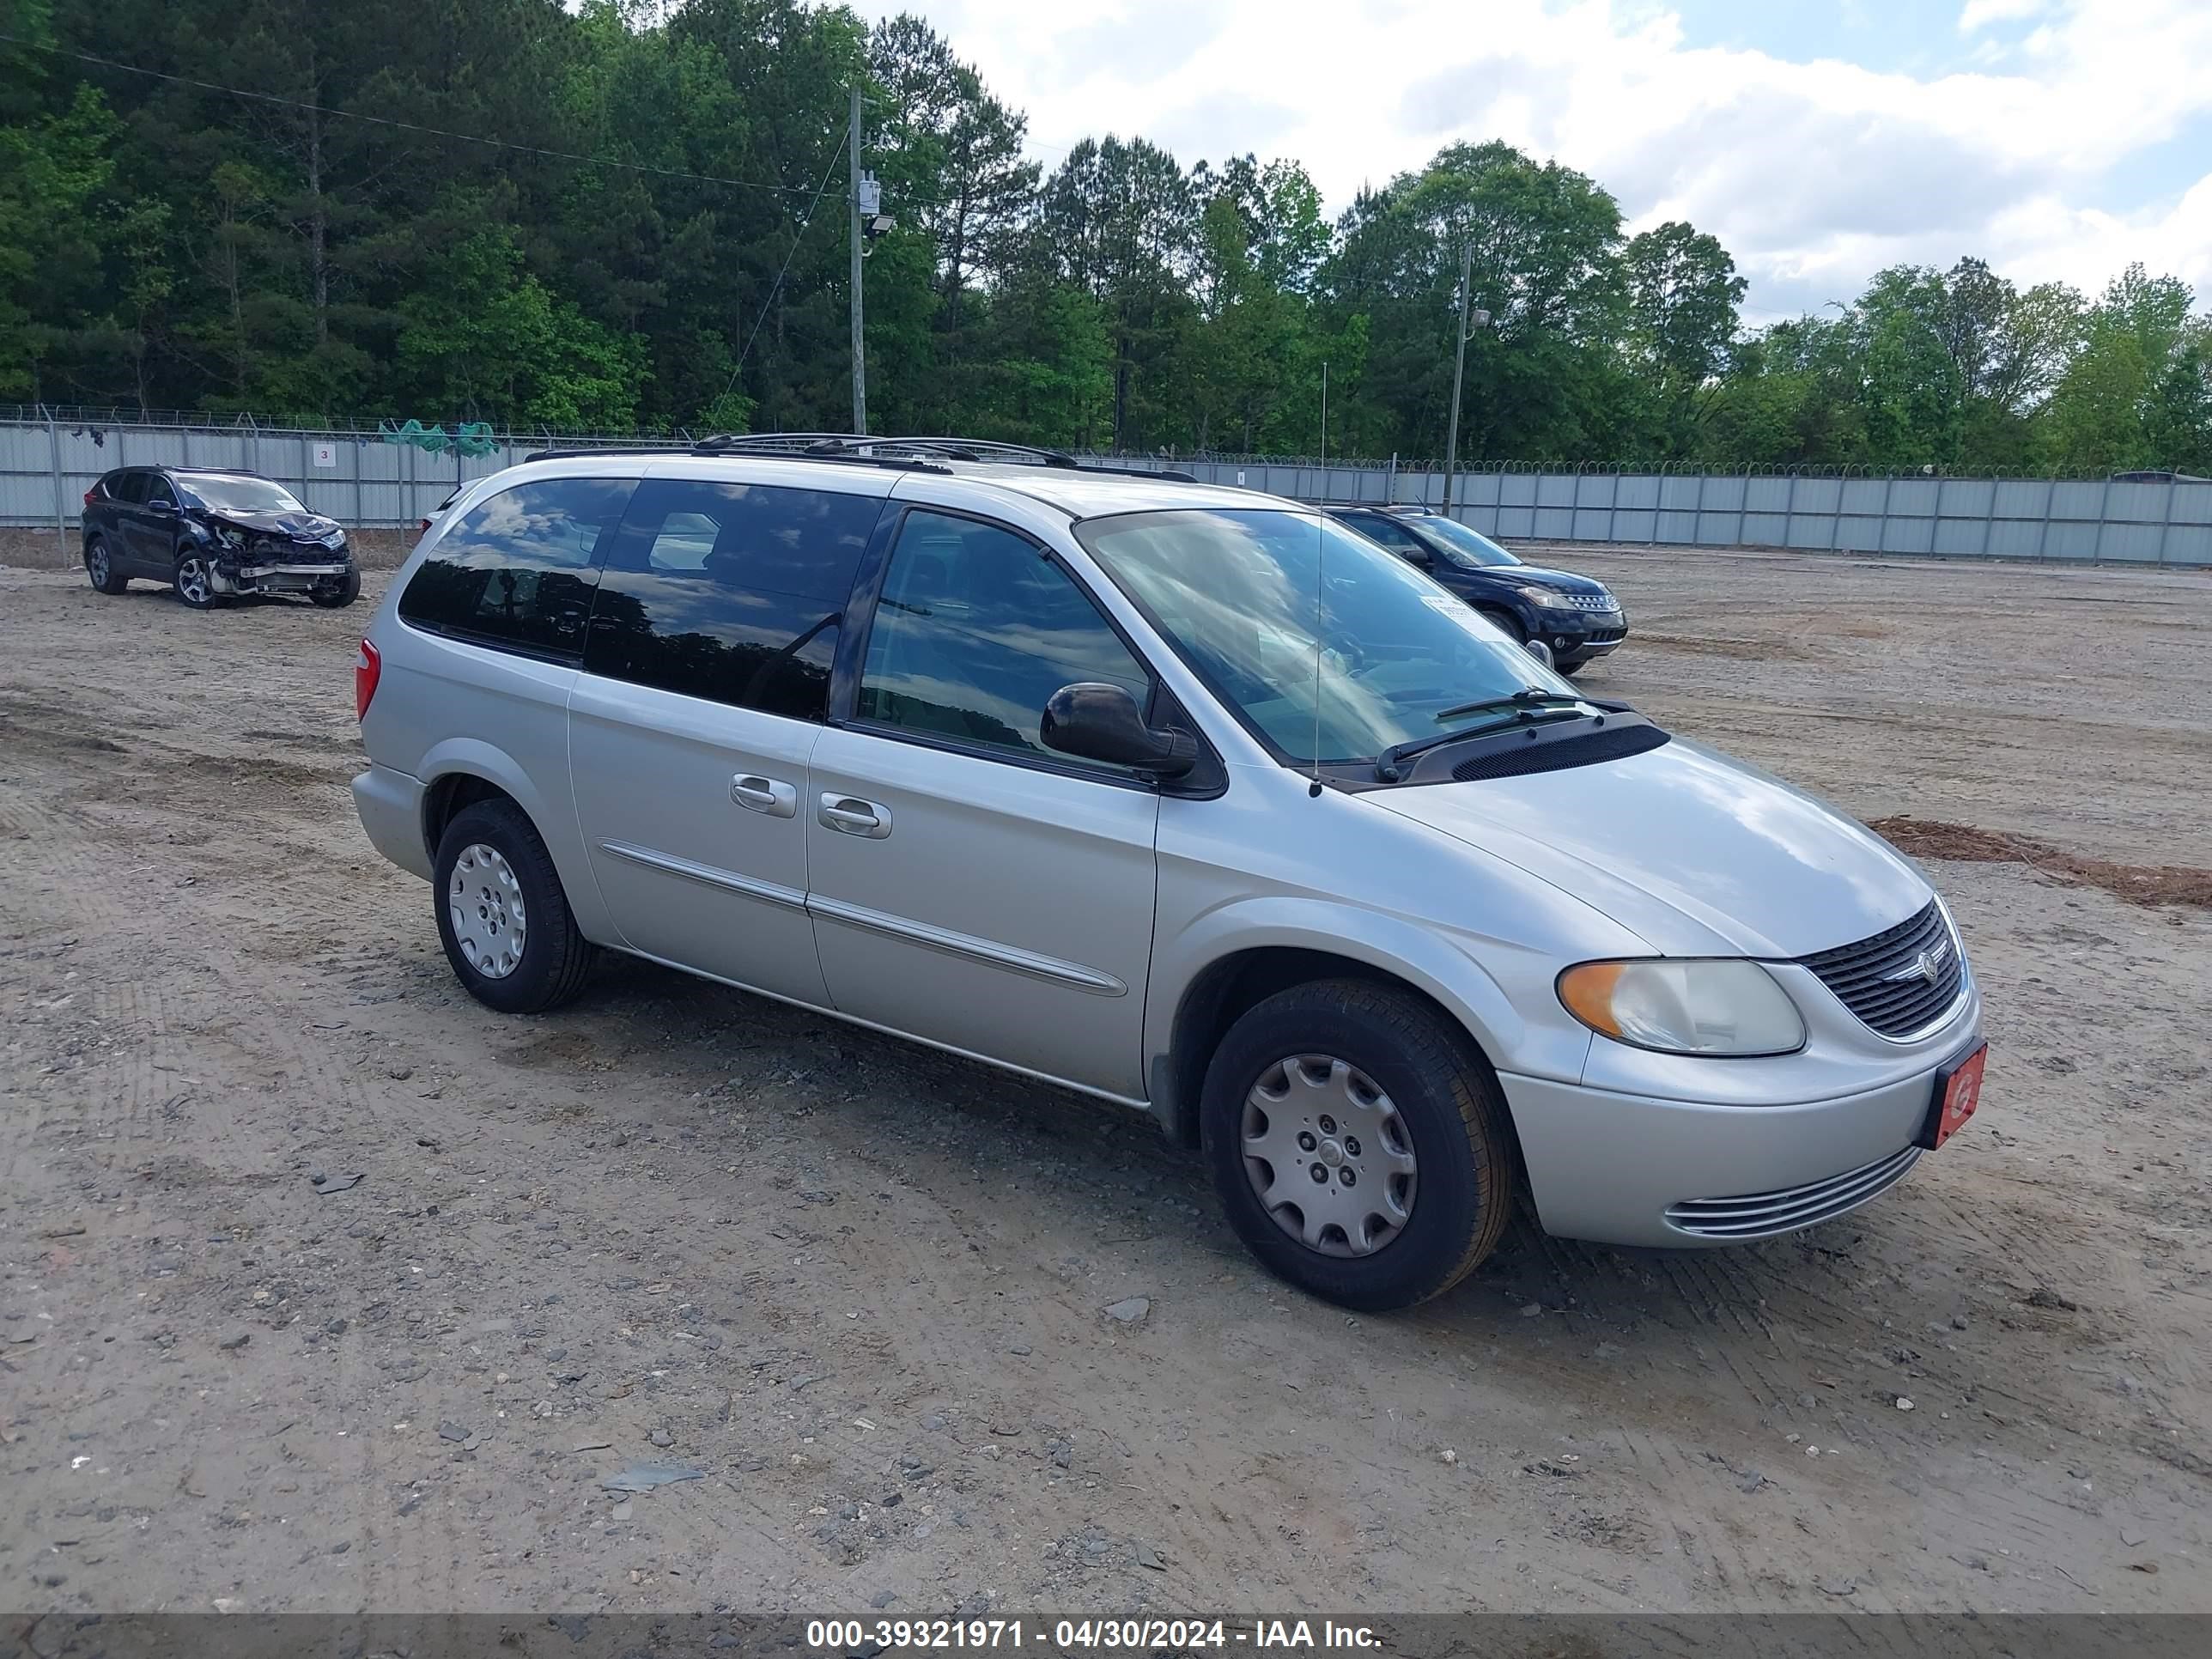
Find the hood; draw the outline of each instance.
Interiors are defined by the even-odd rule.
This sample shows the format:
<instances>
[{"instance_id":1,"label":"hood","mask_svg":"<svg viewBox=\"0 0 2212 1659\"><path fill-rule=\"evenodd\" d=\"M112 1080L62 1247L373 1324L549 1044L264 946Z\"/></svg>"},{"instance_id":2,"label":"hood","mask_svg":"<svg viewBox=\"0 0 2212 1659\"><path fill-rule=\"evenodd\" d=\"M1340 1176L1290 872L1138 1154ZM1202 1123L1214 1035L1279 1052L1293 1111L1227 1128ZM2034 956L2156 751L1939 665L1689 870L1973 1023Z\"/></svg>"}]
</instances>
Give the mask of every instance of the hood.
<instances>
[{"instance_id":1,"label":"hood","mask_svg":"<svg viewBox=\"0 0 2212 1659\"><path fill-rule=\"evenodd\" d=\"M1494 568L1487 573L1494 577L1520 585L1537 586L1572 593L1602 594L1610 592L1604 584L1594 579L1553 568L1524 564L1518 567Z\"/></svg>"},{"instance_id":2,"label":"hood","mask_svg":"<svg viewBox=\"0 0 2212 1659\"><path fill-rule=\"evenodd\" d=\"M1613 762L1506 779L1370 791L1361 798L1487 852L1586 902L1668 955L1737 954L1784 960L1855 941L1908 919L1929 902L1931 890L1915 868L1886 842L1810 796L1701 746L1677 738L1656 750Z\"/></svg>"},{"instance_id":3,"label":"hood","mask_svg":"<svg viewBox=\"0 0 2212 1659\"><path fill-rule=\"evenodd\" d=\"M255 533L280 536L292 539L326 542L342 528L335 520L299 509L252 511L210 507L206 510L210 517Z\"/></svg>"}]
</instances>

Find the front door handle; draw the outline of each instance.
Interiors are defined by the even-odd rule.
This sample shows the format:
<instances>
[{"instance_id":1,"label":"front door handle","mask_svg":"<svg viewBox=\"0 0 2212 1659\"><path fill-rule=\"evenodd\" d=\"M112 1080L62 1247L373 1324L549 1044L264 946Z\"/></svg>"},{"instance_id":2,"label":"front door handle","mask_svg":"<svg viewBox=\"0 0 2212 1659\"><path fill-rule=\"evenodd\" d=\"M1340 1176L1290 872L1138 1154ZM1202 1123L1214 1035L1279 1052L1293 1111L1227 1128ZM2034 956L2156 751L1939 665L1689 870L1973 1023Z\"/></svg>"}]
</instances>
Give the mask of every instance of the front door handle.
<instances>
[{"instance_id":1,"label":"front door handle","mask_svg":"<svg viewBox=\"0 0 2212 1659\"><path fill-rule=\"evenodd\" d=\"M739 774L732 779L731 797L736 804L774 817L790 818L796 815L796 790L794 785L761 775Z\"/></svg>"},{"instance_id":2,"label":"front door handle","mask_svg":"<svg viewBox=\"0 0 2212 1659\"><path fill-rule=\"evenodd\" d=\"M830 791L820 795L817 813L818 819L825 827L843 833L866 838L878 839L888 837L892 829L890 808L857 798Z\"/></svg>"}]
</instances>

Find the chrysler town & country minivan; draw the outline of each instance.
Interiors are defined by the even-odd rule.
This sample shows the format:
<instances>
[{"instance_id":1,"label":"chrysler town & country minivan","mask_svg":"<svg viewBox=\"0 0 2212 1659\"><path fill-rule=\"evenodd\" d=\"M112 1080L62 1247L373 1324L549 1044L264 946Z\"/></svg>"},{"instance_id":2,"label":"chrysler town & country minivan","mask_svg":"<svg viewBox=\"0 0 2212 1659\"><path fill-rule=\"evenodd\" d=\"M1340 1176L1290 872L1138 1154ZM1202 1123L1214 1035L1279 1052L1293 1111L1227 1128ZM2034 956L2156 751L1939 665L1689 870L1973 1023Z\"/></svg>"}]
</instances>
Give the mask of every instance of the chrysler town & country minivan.
<instances>
[{"instance_id":1,"label":"chrysler town & country minivan","mask_svg":"<svg viewBox=\"0 0 2212 1659\"><path fill-rule=\"evenodd\" d=\"M1587 696L1413 567L1310 508L1242 490L1088 469L1048 453L950 441L754 439L665 453L559 453L472 483L397 574L356 661L366 769L353 784L362 824L384 855L433 883L435 923L456 975L492 1009L532 1013L574 996L597 951L623 951L1145 1110L1204 1156L1235 1230L1272 1270L1315 1293L1359 1309L1408 1305L1454 1285L1495 1245L1519 1190L1552 1233L1637 1246L1766 1239L1848 1212L1891 1187L1972 1111L1982 1069L1978 994L1950 915L1914 866L1857 823L1624 705Z\"/></svg>"}]
</instances>

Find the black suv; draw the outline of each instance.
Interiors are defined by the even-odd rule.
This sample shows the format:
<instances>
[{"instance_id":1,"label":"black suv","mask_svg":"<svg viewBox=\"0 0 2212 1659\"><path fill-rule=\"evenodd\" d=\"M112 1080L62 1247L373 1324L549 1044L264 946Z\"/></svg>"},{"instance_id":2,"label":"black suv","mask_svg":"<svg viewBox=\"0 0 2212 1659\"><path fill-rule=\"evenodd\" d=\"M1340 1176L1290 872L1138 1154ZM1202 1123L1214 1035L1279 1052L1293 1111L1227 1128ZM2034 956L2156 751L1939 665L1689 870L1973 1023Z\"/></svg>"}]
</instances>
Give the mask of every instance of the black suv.
<instances>
[{"instance_id":1,"label":"black suv","mask_svg":"<svg viewBox=\"0 0 2212 1659\"><path fill-rule=\"evenodd\" d=\"M1540 640L1552 651L1554 665L1569 675L1616 650L1627 635L1626 615L1604 584L1574 574L1524 563L1500 545L1454 520L1421 507L1332 507L1329 516L1415 564L1521 642Z\"/></svg>"},{"instance_id":2,"label":"black suv","mask_svg":"<svg viewBox=\"0 0 2212 1659\"><path fill-rule=\"evenodd\" d=\"M298 594L326 609L350 605L360 592L360 577L342 527L334 520L310 512L283 486L253 473L175 467L126 467L108 472L83 496L83 558L91 585L105 594L119 594L134 577L172 584L187 605L206 610L239 595Z\"/></svg>"}]
</instances>

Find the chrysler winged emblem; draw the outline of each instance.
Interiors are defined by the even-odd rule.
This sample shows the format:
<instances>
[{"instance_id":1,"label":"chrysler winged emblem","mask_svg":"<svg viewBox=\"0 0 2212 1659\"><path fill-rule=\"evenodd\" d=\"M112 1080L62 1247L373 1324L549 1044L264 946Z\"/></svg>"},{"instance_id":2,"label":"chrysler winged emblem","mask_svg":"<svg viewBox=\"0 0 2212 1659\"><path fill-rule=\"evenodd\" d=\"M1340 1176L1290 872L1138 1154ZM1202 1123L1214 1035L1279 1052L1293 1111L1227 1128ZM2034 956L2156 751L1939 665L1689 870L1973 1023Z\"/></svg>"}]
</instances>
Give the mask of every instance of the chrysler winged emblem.
<instances>
[{"instance_id":1,"label":"chrysler winged emblem","mask_svg":"<svg viewBox=\"0 0 2212 1659\"><path fill-rule=\"evenodd\" d=\"M1948 940L1939 940L1936 944L1920 952L1914 960L1898 970L1883 976L1884 982L1901 982L1917 977L1931 986L1937 983L1951 951Z\"/></svg>"}]
</instances>

